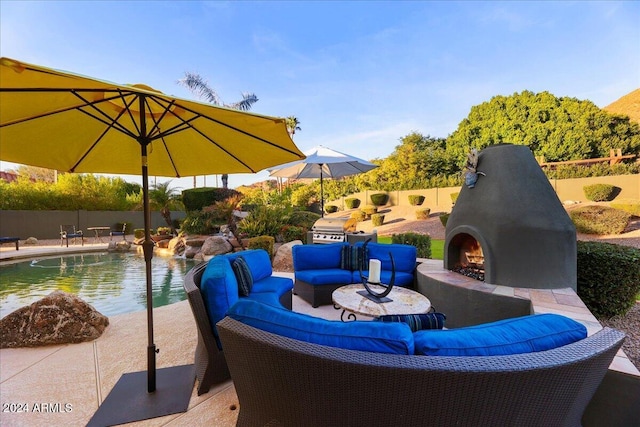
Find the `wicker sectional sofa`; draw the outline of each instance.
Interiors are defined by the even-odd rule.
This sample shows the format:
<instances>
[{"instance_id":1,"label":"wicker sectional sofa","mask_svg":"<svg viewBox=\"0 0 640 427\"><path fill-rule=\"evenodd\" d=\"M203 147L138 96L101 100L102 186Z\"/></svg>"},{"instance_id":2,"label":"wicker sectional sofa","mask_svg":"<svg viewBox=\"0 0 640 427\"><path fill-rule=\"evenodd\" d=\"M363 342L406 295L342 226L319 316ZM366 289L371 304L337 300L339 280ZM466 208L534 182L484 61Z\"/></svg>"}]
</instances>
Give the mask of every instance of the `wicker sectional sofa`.
<instances>
[{"instance_id":1,"label":"wicker sectional sofa","mask_svg":"<svg viewBox=\"0 0 640 427\"><path fill-rule=\"evenodd\" d=\"M253 301L242 301L233 306L226 317L217 325L240 405L237 425L320 426L369 426L398 425L407 426L492 425L537 426L541 425L580 426L582 415L624 339L624 333L607 328L591 336L540 351L486 356L448 356L416 355L416 334L423 332L438 334L448 331L419 331L412 334L395 323L385 332L383 322L356 321L349 324L307 318L303 315L263 306ZM497 332L483 331L484 335L501 335Z\"/></svg>"}]
</instances>

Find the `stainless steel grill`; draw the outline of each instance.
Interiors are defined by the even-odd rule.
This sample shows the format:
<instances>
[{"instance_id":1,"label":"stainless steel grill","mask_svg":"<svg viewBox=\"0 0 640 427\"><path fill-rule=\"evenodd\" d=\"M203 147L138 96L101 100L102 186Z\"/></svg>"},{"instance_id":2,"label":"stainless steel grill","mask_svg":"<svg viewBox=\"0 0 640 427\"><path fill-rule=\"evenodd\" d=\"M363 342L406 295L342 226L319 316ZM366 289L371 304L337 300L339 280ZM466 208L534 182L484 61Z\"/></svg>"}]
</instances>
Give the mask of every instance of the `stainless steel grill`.
<instances>
[{"instance_id":1,"label":"stainless steel grill","mask_svg":"<svg viewBox=\"0 0 640 427\"><path fill-rule=\"evenodd\" d=\"M317 244L343 242L346 240L345 233L348 231L349 225L348 226L349 218L319 218L314 224L311 229L312 237L312 243Z\"/></svg>"}]
</instances>

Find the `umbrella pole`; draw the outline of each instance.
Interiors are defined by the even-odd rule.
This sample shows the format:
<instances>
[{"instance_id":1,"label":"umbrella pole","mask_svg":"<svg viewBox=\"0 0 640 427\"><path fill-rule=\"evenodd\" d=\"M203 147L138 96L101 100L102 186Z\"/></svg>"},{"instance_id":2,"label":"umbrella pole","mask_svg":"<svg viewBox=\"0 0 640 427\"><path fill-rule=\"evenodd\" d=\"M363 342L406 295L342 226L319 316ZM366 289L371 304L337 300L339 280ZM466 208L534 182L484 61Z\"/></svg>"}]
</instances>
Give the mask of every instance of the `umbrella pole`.
<instances>
[{"instance_id":1,"label":"umbrella pole","mask_svg":"<svg viewBox=\"0 0 640 427\"><path fill-rule=\"evenodd\" d=\"M324 205L323 186L323 176L322 172L323 164L320 164L320 176L321 196L321 217L324 217Z\"/></svg>"}]
</instances>

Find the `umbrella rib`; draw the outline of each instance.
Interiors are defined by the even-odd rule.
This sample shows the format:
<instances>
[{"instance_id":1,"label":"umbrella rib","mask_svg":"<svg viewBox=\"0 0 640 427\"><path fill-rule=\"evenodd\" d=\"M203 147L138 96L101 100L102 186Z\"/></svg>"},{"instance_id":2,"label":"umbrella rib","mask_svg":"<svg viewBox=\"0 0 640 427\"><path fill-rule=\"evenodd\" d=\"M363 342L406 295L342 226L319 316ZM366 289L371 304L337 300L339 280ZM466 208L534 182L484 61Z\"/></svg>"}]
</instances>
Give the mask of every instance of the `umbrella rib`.
<instances>
[{"instance_id":1,"label":"umbrella rib","mask_svg":"<svg viewBox=\"0 0 640 427\"><path fill-rule=\"evenodd\" d=\"M117 96L103 99L99 101L88 101L75 91L71 92L80 99L86 102L86 105L76 108L80 111L108 126L109 129L115 129L135 139L136 138L136 134L120 124L119 119L124 114L125 109L119 112L116 118L112 118L95 105L97 104L110 101L113 99L122 98L122 99L127 111L129 106L136 100L133 98L128 105L123 97ZM82 107L91 107L100 114L100 116L93 114L89 111L85 111Z\"/></svg>"}]
</instances>

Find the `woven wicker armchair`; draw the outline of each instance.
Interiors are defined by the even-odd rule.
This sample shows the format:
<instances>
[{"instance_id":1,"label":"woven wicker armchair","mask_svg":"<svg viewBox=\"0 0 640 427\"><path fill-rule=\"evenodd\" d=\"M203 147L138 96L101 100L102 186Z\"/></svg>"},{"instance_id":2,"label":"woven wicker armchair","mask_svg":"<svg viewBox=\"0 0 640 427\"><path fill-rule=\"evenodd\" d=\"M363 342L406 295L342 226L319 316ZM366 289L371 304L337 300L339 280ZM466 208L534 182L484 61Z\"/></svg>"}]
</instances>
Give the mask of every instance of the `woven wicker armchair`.
<instances>
[{"instance_id":1,"label":"woven wicker armchair","mask_svg":"<svg viewBox=\"0 0 640 427\"><path fill-rule=\"evenodd\" d=\"M218 349L199 286L200 284L202 275L207 265L208 264L203 262L193 267L186 275L184 281L184 286L196 323L198 334L198 341L195 353L195 361L196 377L198 380L198 385L197 394L200 395L209 391L210 387L215 384L222 382L230 378L225 357L222 351Z\"/></svg>"},{"instance_id":2,"label":"woven wicker armchair","mask_svg":"<svg viewBox=\"0 0 640 427\"><path fill-rule=\"evenodd\" d=\"M238 425L319 426L448 426L453 425L580 426L582 415L624 339L624 333L607 328L583 340L552 350L518 355L483 357L445 357L389 355L327 347L282 337L251 327L227 317L217 324L240 405Z\"/></svg>"}]
</instances>

